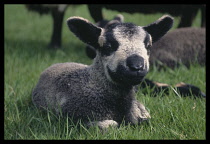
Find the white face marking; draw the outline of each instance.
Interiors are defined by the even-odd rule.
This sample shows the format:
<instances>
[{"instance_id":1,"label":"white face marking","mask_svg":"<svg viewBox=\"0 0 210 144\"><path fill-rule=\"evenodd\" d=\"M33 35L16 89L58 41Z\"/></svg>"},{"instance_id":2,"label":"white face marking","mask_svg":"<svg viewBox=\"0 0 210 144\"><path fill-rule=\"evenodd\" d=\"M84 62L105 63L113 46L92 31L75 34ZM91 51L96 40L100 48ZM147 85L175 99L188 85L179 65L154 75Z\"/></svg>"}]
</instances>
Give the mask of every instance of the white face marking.
<instances>
[{"instance_id":1,"label":"white face marking","mask_svg":"<svg viewBox=\"0 0 210 144\"><path fill-rule=\"evenodd\" d=\"M146 32L140 26L136 26L136 29L134 34L132 35L126 34L124 29L126 28L124 27L115 27L117 28L113 29L113 33L115 38L118 42L119 43L119 47L116 52L115 51L112 55L105 57L104 62L104 67L106 68L107 65L113 72L116 71L118 65L120 64L125 66L126 68L126 58L127 58L133 54L139 55L140 56L144 58L144 68L149 69L149 57L147 53L147 49L145 48L144 39L145 41ZM128 31L127 31L128 33L130 32Z\"/></svg>"},{"instance_id":2,"label":"white face marking","mask_svg":"<svg viewBox=\"0 0 210 144\"><path fill-rule=\"evenodd\" d=\"M106 41L105 37L104 36L104 28L103 30L102 28L101 33L98 39L98 42L101 48L103 45Z\"/></svg>"}]
</instances>

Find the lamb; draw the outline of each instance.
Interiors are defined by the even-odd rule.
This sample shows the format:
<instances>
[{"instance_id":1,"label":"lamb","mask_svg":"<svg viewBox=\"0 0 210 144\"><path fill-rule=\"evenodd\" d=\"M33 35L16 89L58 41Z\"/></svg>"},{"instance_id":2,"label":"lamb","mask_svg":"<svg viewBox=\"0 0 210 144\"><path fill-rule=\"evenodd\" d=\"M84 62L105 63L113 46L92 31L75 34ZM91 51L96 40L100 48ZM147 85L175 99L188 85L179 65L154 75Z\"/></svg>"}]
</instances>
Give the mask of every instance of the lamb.
<instances>
[{"instance_id":1,"label":"lamb","mask_svg":"<svg viewBox=\"0 0 210 144\"><path fill-rule=\"evenodd\" d=\"M44 109L50 109L59 114L60 112L71 117L74 122L80 120L88 126L97 126L102 129L105 129L110 126L119 126L123 121L127 124L138 124L149 119L151 117L145 106L136 100L135 96L134 87L140 83L148 72L149 70L149 52L152 44L160 39L172 27L173 19L171 16L165 15L153 23L146 26L137 26L131 23L115 23L111 24L105 28L98 27L82 17L71 17L67 20L67 24L71 32L72 32L83 42L96 48L96 57L90 66L74 62L53 64L42 73L38 82L32 93L32 102L38 107Z\"/></svg>"}]
</instances>

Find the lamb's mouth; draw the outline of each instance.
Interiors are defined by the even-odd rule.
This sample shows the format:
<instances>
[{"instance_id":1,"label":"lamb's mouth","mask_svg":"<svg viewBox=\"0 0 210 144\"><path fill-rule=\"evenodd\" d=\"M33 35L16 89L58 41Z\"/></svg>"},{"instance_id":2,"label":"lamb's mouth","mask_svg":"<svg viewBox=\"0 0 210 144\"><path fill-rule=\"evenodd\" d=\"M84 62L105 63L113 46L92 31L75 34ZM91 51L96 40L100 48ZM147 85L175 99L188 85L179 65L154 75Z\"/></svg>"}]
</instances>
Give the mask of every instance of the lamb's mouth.
<instances>
[{"instance_id":1,"label":"lamb's mouth","mask_svg":"<svg viewBox=\"0 0 210 144\"><path fill-rule=\"evenodd\" d=\"M118 65L117 69L116 71L112 71L107 65L107 68L109 75L113 81L119 84L126 85L137 85L143 80L147 73L147 71L131 71L127 68L122 65Z\"/></svg>"}]
</instances>

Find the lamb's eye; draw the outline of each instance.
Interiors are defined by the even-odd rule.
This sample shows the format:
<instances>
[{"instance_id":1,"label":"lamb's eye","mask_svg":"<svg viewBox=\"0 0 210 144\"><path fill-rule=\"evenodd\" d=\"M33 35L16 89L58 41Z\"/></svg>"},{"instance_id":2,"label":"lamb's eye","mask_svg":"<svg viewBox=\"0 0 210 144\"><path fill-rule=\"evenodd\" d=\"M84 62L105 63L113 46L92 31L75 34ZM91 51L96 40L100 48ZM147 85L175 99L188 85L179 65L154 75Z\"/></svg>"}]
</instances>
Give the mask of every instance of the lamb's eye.
<instances>
[{"instance_id":1,"label":"lamb's eye","mask_svg":"<svg viewBox=\"0 0 210 144\"><path fill-rule=\"evenodd\" d=\"M152 46L151 44L148 44L146 48L148 50L150 50Z\"/></svg>"},{"instance_id":2,"label":"lamb's eye","mask_svg":"<svg viewBox=\"0 0 210 144\"><path fill-rule=\"evenodd\" d=\"M118 43L115 43L111 42L113 43L108 43L104 44L103 48L101 48L101 53L103 57L105 54L105 56L109 56L114 52L116 51L118 47Z\"/></svg>"},{"instance_id":3,"label":"lamb's eye","mask_svg":"<svg viewBox=\"0 0 210 144\"><path fill-rule=\"evenodd\" d=\"M106 50L107 49L111 49L111 44L109 43L104 46Z\"/></svg>"}]
</instances>

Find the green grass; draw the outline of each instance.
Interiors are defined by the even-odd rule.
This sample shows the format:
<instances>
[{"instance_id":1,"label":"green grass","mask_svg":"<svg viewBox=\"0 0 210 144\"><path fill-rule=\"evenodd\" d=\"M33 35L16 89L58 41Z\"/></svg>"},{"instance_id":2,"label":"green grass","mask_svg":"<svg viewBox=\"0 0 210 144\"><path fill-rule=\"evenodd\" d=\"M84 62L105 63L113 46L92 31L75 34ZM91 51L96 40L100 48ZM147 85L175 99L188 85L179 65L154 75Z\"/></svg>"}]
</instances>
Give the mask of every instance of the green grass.
<instances>
[{"instance_id":1,"label":"green grass","mask_svg":"<svg viewBox=\"0 0 210 144\"><path fill-rule=\"evenodd\" d=\"M180 139L206 139L206 103L205 99L193 99L188 97L182 98L171 92L169 96L162 97L161 94L154 98L149 94L143 95L140 90L137 94L137 99L146 106L152 117L148 124L145 123L138 126L127 126L121 125L120 128L110 128L108 132L102 132L97 128L86 129L81 123L74 124L69 121L67 117L56 117L52 112L44 113L37 109L31 102L31 91L38 81L41 72L54 63L69 62L75 62L91 64L92 60L88 59L85 53L85 45L71 34L64 21L63 26L62 42L63 46L61 50L51 50L46 48L51 36L52 20L50 16L46 15L40 16L36 13L28 12L23 5L5 5L4 54L4 81L4 139L93 139ZM202 67L197 64L193 64L188 70L183 66L174 70L158 71L155 67L151 69L147 77L156 81L166 83L173 85L182 81L194 85L199 86L202 91L206 92L206 77L205 67ZM146 25L163 15L161 14L148 15L138 14L131 15L123 13L126 22L133 22L139 25ZM93 21L89 14L86 5L69 7L65 15L65 20L71 16L81 16ZM114 11L104 10L106 18L110 19L119 12ZM194 21L193 26L200 26L200 12ZM174 29L179 22L179 18L175 18Z\"/></svg>"}]
</instances>

